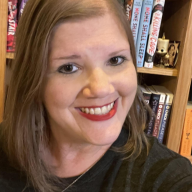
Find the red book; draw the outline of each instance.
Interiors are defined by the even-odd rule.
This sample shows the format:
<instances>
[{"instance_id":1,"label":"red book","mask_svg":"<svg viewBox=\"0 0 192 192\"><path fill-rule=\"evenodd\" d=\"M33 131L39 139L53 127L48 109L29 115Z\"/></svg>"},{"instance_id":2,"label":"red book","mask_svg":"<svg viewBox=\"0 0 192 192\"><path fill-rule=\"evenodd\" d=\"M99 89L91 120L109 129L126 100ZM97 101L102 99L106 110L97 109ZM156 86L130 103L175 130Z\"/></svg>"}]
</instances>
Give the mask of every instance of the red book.
<instances>
[{"instance_id":1,"label":"red book","mask_svg":"<svg viewBox=\"0 0 192 192\"><path fill-rule=\"evenodd\" d=\"M15 34L17 26L17 0L8 0L8 23L7 40L7 52L15 52Z\"/></svg>"},{"instance_id":2,"label":"red book","mask_svg":"<svg viewBox=\"0 0 192 192\"><path fill-rule=\"evenodd\" d=\"M159 133L159 129L161 121L161 119L163 112L165 102L166 96L166 95L163 91L161 87L162 86L159 86L153 85L153 89L154 88L156 92L160 93L160 96L159 103L157 111L155 123L153 128L153 132L152 134L153 136L158 138Z\"/></svg>"}]
</instances>

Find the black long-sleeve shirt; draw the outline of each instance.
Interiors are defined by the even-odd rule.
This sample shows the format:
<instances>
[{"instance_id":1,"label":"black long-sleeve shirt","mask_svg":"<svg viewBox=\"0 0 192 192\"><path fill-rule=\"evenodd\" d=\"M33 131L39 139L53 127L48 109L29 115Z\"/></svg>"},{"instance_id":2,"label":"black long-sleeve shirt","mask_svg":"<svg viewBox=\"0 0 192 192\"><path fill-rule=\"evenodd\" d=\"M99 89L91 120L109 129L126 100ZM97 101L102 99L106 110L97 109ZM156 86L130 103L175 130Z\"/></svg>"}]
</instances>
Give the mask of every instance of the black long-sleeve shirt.
<instances>
[{"instance_id":1,"label":"black long-sleeve shirt","mask_svg":"<svg viewBox=\"0 0 192 192\"><path fill-rule=\"evenodd\" d=\"M141 192L188 192L192 191L192 168L191 163L187 159L168 149L157 141L157 139L152 137L148 137L150 144L150 150L147 157L145 147L139 157L135 160L122 160L123 155L110 149L105 154L96 164L71 187L66 192ZM23 175L9 165L8 161L5 155L1 151L0 156L0 192L20 192L26 187L26 180ZM128 136L128 132L123 128L120 135L113 145L117 147L126 143ZM73 182L78 176L73 178L59 179L69 184ZM27 192L32 192L34 191L33 187L29 187L24 190ZM62 186L62 190L66 187Z\"/></svg>"}]
</instances>

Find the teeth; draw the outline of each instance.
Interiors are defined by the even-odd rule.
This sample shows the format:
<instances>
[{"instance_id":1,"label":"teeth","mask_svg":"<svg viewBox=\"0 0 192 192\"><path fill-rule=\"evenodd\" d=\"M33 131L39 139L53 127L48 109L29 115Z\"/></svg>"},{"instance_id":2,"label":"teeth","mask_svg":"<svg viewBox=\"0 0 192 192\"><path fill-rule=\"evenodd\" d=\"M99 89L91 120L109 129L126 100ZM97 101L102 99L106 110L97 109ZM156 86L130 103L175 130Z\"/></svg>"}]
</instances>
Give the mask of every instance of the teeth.
<instances>
[{"instance_id":1,"label":"teeth","mask_svg":"<svg viewBox=\"0 0 192 192\"><path fill-rule=\"evenodd\" d=\"M102 113L101 112L101 108L95 108L95 114L97 115L101 115Z\"/></svg>"},{"instance_id":2,"label":"teeth","mask_svg":"<svg viewBox=\"0 0 192 192\"><path fill-rule=\"evenodd\" d=\"M105 114L109 112L106 106L105 106L101 108L102 114Z\"/></svg>"},{"instance_id":3,"label":"teeth","mask_svg":"<svg viewBox=\"0 0 192 192\"><path fill-rule=\"evenodd\" d=\"M90 114L95 114L94 109L91 108L90 110Z\"/></svg>"},{"instance_id":4,"label":"teeth","mask_svg":"<svg viewBox=\"0 0 192 192\"><path fill-rule=\"evenodd\" d=\"M85 113L89 114L89 109L87 108L85 108Z\"/></svg>"},{"instance_id":5,"label":"teeth","mask_svg":"<svg viewBox=\"0 0 192 192\"><path fill-rule=\"evenodd\" d=\"M111 109L111 104L110 104L106 107L108 107L108 111L112 110Z\"/></svg>"},{"instance_id":6,"label":"teeth","mask_svg":"<svg viewBox=\"0 0 192 192\"><path fill-rule=\"evenodd\" d=\"M90 108L81 108L81 111L87 114L97 115L101 115L106 114L113 108L114 104L114 102L106 106L104 106L101 108L94 108L96 109Z\"/></svg>"}]
</instances>

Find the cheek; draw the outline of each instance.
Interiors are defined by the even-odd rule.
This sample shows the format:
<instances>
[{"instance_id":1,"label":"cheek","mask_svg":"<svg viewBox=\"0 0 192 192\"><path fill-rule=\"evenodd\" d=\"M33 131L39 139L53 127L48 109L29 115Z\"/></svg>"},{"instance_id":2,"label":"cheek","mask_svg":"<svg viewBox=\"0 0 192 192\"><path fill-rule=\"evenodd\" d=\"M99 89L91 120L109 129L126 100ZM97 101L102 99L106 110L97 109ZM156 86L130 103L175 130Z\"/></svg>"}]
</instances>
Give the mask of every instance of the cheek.
<instances>
[{"instance_id":1,"label":"cheek","mask_svg":"<svg viewBox=\"0 0 192 192\"><path fill-rule=\"evenodd\" d=\"M136 72L134 66L133 68L125 70L123 73L119 74L119 76L116 82L117 82L116 86L118 90L118 91L122 97L135 96L137 88L137 77Z\"/></svg>"},{"instance_id":2,"label":"cheek","mask_svg":"<svg viewBox=\"0 0 192 192\"><path fill-rule=\"evenodd\" d=\"M49 79L45 84L43 92L43 97L44 103L46 108L52 107L61 108L63 109L69 106L73 103L76 96L75 87L73 86L71 86L65 82L65 83L60 80L54 79Z\"/></svg>"}]
</instances>

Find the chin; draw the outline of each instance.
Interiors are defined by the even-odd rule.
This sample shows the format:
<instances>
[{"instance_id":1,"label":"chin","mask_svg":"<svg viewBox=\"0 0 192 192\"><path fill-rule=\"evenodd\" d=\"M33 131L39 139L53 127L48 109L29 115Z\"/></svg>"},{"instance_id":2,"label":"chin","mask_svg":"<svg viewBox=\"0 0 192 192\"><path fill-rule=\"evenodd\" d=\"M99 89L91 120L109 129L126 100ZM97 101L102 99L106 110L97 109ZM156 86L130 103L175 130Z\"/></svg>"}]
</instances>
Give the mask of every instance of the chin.
<instances>
[{"instance_id":1,"label":"chin","mask_svg":"<svg viewBox=\"0 0 192 192\"><path fill-rule=\"evenodd\" d=\"M107 128L93 129L90 131L86 132L86 136L85 136L88 143L90 143L94 145L100 146L111 145L116 141L119 136L120 133L122 129L122 125L118 125L110 127Z\"/></svg>"}]
</instances>

